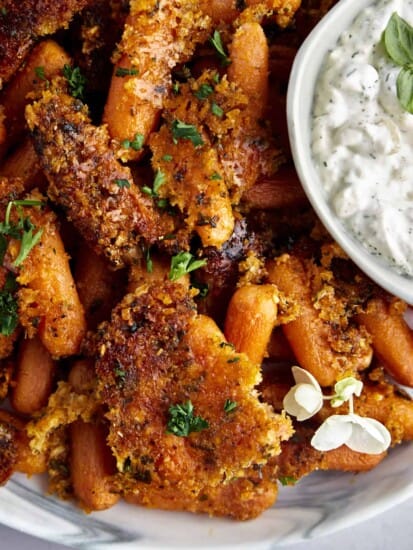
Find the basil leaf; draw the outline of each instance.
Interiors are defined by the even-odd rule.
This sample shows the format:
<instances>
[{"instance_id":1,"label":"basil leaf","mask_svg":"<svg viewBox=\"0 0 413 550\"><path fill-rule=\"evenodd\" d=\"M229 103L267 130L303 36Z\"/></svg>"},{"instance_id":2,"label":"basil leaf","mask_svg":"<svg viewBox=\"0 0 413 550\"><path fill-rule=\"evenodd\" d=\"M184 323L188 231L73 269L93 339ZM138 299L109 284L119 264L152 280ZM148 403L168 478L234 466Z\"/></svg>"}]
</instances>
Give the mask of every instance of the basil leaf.
<instances>
[{"instance_id":1,"label":"basil leaf","mask_svg":"<svg viewBox=\"0 0 413 550\"><path fill-rule=\"evenodd\" d=\"M403 19L397 14L397 13L393 13L383 34L383 40L386 51L390 58L399 66L404 66L413 62L413 28Z\"/></svg>"},{"instance_id":2,"label":"basil leaf","mask_svg":"<svg viewBox=\"0 0 413 550\"><path fill-rule=\"evenodd\" d=\"M397 96L402 107L407 111L413 115L413 66L410 65L402 68L398 76L396 84L397 86Z\"/></svg>"}]
</instances>

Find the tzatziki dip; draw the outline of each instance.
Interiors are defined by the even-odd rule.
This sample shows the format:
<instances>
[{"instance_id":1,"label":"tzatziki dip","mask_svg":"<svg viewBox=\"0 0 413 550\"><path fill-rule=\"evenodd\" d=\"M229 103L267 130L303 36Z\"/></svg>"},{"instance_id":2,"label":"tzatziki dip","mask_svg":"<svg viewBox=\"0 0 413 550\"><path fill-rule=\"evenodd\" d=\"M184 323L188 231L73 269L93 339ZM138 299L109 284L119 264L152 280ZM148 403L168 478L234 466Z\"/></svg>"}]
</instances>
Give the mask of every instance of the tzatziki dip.
<instances>
[{"instance_id":1,"label":"tzatziki dip","mask_svg":"<svg viewBox=\"0 0 413 550\"><path fill-rule=\"evenodd\" d=\"M327 55L316 84L312 116L312 151L322 183L332 209L356 238L373 254L379 256L401 274L413 277L413 115L401 106L398 95L398 78L402 68L389 57L382 36L394 13L413 27L413 0L378 0L359 14L347 31L342 34L337 44ZM411 93L413 94L413 68Z\"/></svg>"}]
</instances>

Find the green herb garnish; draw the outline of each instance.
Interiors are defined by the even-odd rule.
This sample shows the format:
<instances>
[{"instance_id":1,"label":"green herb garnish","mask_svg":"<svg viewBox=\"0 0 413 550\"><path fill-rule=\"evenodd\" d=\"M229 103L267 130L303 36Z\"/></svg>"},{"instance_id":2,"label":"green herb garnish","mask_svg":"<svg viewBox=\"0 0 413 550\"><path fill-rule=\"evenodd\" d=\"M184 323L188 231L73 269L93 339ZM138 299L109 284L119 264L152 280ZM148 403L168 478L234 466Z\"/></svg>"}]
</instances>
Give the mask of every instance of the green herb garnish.
<instances>
[{"instance_id":1,"label":"green herb garnish","mask_svg":"<svg viewBox=\"0 0 413 550\"><path fill-rule=\"evenodd\" d=\"M397 96L402 107L413 115L413 28L403 19L397 13L393 13L383 34L383 41L384 47L388 55L396 65L402 67L400 71L396 82Z\"/></svg>"},{"instance_id":2,"label":"green herb garnish","mask_svg":"<svg viewBox=\"0 0 413 550\"><path fill-rule=\"evenodd\" d=\"M170 406L169 411L169 419L167 425L167 433L182 437L186 437L193 432L199 432L205 429L209 428L209 424L206 420L199 416L194 416L193 412L194 410L192 403L189 399L186 403L178 404Z\"/></svg>"},{"instance_id":3,"label":"green herb garnish","mask_svg":"<svg viewBox=\"0 0 413 550\"><path fill-rule=\"evenodd\" d=\"M199 88L194 94L199 100L204 100L208 98L208 96L212 94L214 90L212 86L208 84L204 83Z\"/></svg>"},{"instance_id":4,"label":"green herb garnish","mask_svg":"<svg viewBox=\"0 0 413 550\"><path fill-rule=\"evenodd\" d=\"M212 37L210 39L211 44L213 45L221 61L221 64L225 66L230 65L231 61L223 46L220 32L217 30L215 30Z\"/></svg>"},{"instance_id":5,"label":"green herb garnish","mask_svg":"<svg viewBox=\"0 0 413 550\"><path fill-rule=\"evenodd\" d=\"M86 78L82 75L79 67L72 67L66 63L63 68L63 76L67 79L71 95L75 98L83 99L85 88L87 82Z\"/></svg>"},{"instance_id":6,"label":"green herb garnish","mask_svg":"<svg viewBox=\"0 0 413 550\"><path fill-rule=\"evenodd\" d=\"M130 148L136 151L138 151L142 149L144 142L144 135L139 133L136 133L134 138L132 139L134 140L124 140L121 142L121 146L126 149Z\"/></svg>"},{"instance_id":7,"label":"green herb garnish","mask_svg":"<svg viewBox=\"0 0 413 550\"><path fill-rule=\"evenodd\" d=\"M16 328L18 323L18 305L17 300L12 294L9 290L4 289L0 291L0 335L8 336L12 334Z\"/></svg>"},{"instance_id":8,"label":"green herb garnish","mask_svg":"<svg viewBox=\"0 0 413 550\"><path fill-rule=\"evenodd\" d=\"M142 187L142 191L153 198L158 198L158 192L161 186L164 185L166 178L165 174L160 170L158 170L155 176L152 189L151 187L145 186Z\"/></svg>"},{"instance_id":9,"label":"green herb garnish","mask_svg":"<svg viewBox=\"0 0 413 550\"><path fill-rule=\"evenodd\" d=\"M135 68L131 68L117 67L115 71L115 76L119 77L132 76L138 75L139 71Z\"/></svg>"},{"instance_id":10,"label":"green herb garnish","mask_svg":"<svg viewBox=\"0 0 413 550\"><path fill-rule=\"evenodd\" d=\"M6 210L5 221L0 223L0 254L4 258L6 242L5 236L16 239L21 241L19 253L12 265L17 267L22 264L32 249L39 241L43 232L42 227L34 234L35 227L28 217L24 217L22 209L23 206L40 206L44 205L41 201L28 199L26 200L17 200L9 202ZM10 221L11 210L14 206L17 209L19 217L17 223Z\"/></svg>"},{"instance_id":11,"label":"green herb garnish","mask_svg":"<svg viewBox=\"0 0 413 550\"><path fill-rule=\"evenodd\" d=\"M45 75L45 70L43 66L37 66L39 67L35 67L34 71L36 75L39 79L47 82L48 80L46 76Z\"/></svg>"},{"instance_id":12,"label":"green herb garnish","mask_svg":"<svg viewBox=\"0 0 413 550\"><path fill-rule=\"evenodd\" d=\"M227 398L224 404L224 410L227 414L234 411L237 407L237 402L231 400Z\"/></svg>"},{"instance_id":13,"label":"green herb garnish","mask_svg":"<svg viewBox=\"0 0 413 550\"><path fill-rule=\"evenodd\" d=\"M202 146L204 142L199 132L195 126L176 119L172 122L171 129L174 143L177 144L179 139L185 139L191 141L195 147Z\"/></svg>"},{"instance_id":14,"label":"green herb garnish","mask_svg":"<svg viewBox=\"0 0 413 550\"><path fill-rule=\"evenodd\" d=\"M219 118L222 118L224 114L224 113L223 109L216 103L214 101L211 105L211 112L216 116Z\"/></svg>"},{"instance_id":15,"label":"green herb garnish","mask_svg":"<svg viewBox=\"0 0 413 550\"><path fill-rule=\"evenodd\" d=\"M175 281L186 274L191 272L207 264L207 259L196 260L190 252L181 252L171 258L171 265L169 275L169 280Z\"/></svg>"},{"instance_id":16,"label":"green herb garnish","mask_svg":"<svg viewBox=\"0 0 413 550\"><path fill-rule=\"evenodd\" d=\"M116 185L121 188L130 188L130 184L129 180L123 178L119 178L114 180Z\"/></svg>"},{"instance_id":17,"label":"green herb garnish","mask_svg":"<svg viewBox=\"0 0 413 550\"><path fill-rule=\"evenodd\" d=\"M292 476L282 476L278 478L280 482L283 486L292 485L296 484L298 480Z\"/></svg>"},{"instance_id":18,"label":"green herb garnish","mask_svg":"<svg viewBox=\"0 0 413 550\"><path fill-rule=\"evenodd\" d=\"M222 180L222 176L219 173L215 172L208 178L211 180Z\"/></svg>"}]
</instances>

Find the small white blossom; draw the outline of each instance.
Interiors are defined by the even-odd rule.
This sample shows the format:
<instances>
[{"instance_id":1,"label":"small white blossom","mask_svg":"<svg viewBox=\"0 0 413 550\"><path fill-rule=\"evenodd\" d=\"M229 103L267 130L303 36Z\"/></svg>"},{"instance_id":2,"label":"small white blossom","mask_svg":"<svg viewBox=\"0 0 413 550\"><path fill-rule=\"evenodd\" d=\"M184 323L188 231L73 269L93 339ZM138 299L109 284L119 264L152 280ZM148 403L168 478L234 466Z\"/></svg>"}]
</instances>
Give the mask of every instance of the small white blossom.
<instances>
[{"instance_id":1,"label":"small white blossom","mask_svg":"<svg viewBox=\"0 0 413 550\"><path fill-rule=\"evenodd\" d=\"M305 370L294 365L292 372L296 385L291 388L284 398L283 402L283 406L286 412L292 416L296 417L298 421L303 421L313 416L322 408L323 400L323 396L321 388L315 377Z\"/></svg>"},{"instance_id":2,"label":"small white blossom","mask_svg":"<svg viewBox=\"0 0 413 550\"><path fill-rule=\"evenodd\" d=\"M371 454L379 454L383 452L390 446L391 440L390 434L386 427L376 420L371 418L361 417L353 413L346 415L335 415L328 417L315 433L311 441L311 445L317 450L322 451L328 451L344 445L357 452Z\"/></svg>"},{"instance_id":3,"label":"small white blossom","mask_svg":"<svg viewBox=\"0 0 413 550\"><path fill-rule=\"evenodd\" d=\"M363 384L361 381L353 377L348 377L343 379L336 383L334 387L335 393L334 397L331 400L331 405L334 407L338 407L349 400L354 394L358 397L361 395Z\"/></svg>"}]
</instances>

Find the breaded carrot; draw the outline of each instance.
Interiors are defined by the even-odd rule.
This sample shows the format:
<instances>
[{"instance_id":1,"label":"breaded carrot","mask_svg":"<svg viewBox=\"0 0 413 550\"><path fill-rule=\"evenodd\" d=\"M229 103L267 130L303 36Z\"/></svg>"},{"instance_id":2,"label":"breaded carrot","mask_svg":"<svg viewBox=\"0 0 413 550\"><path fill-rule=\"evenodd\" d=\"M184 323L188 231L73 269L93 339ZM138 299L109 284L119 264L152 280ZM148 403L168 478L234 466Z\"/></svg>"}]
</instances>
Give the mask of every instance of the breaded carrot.
<instances>
[{"instance_id":1,"label":"breaded carrot","mask_svg":"<svg viewBox=\"0 0 413 550\"><path fill-rule=\"evenodd\" d=\"M0 176L9 177L18 177L21 179L25 192L29 191L36 187L40 189L46 185L46 179L40 167L40 163L31 141L28 137L10 154L0 166Z\"/></svg>"},{"instance_id":2,"label":"breaded carrot","mask_svg":"<svg viewBox=\"0 0 413 550\"><path fill-rule=\"evenodd\" d=\"M237 84L249 99L249 108L257 120L261 117L267 105L268 93L268 63L269 53L267 41L261 25L255 22L252 22L244 24L238 28L229 47L229 51L231 62L228 68L228 76L229 80Z\"/></svg>"},{"instance_id":3,"label":"breaded carrot","mask_svg":"<svg viewBox=\"0 0 413 550\"><path fill-rule=\"evenodd\" d=\"M400 383L409 386L413 386L413 334L403 318L402 312L393 307L383 299L376 298L369 301L366 311L361 313L357 316L359 323L365 326L372 337L374 350L380 358L382 358L389 373Z\"/></svg>"},{"instance_id":4,"label":"breaded carrot","mask_svg":"<svg viewBox=\"0 0 413 550\"><path fill-rule=\"evenodd\" d=\"M45 454L41 453L36 453L31 450L29 442L29 438L26 432L26 423L16 415L5 410L0 409L0 423L4 423L10 427L16 454L12 470L24 473L28 475L43 473L46 471L46 466L47 462Z\"/></svg>"},{"instance_id":5,"label":"breaded carrot","mask_svg":"<svg viewBox=\"0 0 413 550\"><path fill-rule=\"evenodd\" d=\"M264 284L266 285L247 285L239 288L232 297L227 310L224 332L226 339L234 345L237 351L245 353L253 363L260 365L266 353L271 334L277 319L279 297L276 285Z\"/></svg>"},{"instance_id":6,"label":"breaded carrot","mask_svg":"<svg viewBox=\"0 0 413 550\"><path fill-rule=\"evenodd\" d=\"M111 310L120 299L125 285L125 273L120 270L112 270L109 263L105 257L97 255L88 245L82 243L77 251L74 277L80 300L84 308L88 329L91 330L95 329L100 322L109 318Z\"/></svg>"},{"instance_id":7,"label":"breaded carrot","mask_svg":"<svg viewBox=\"0 0 413 550\"><path fill-rule=\"evenodd\" d=\"M55 216L49 209L41 210L37 206L26 210L26 214L37 230L42 230L41 237L37 245L32 248L29 254L22 264L17 280L22 287L18 292L20 316L21 322L31 336L37 331L42 342L45 347L53 357L59 357L76 354L79 350L80 345L86 329L86 325L83 307L80 302L74 281L70 270L68 257L59 234ZM12 258L16 255L22 243L16 241L12 250ZM31 198L42 198L37 194L31 194Z\"/></svg>"},{"instance_id":8,"label":"breaded carrot","mask_svg":"<svg viewBox=\"0 0 413 550\"><path fill-rule=\"evenodd\" d=\"M105 509L111 507L119 500L119 496L111 488L111 477L116 473L116 466L114 458L106 442L107 430L102 422L85 422L79 419L70 425L70 470L73 489L82 506L88 511ZM69 381L77 393L86 393L92 390L95 382L95 375L92 362L88 360L78 360L73 366L69 375Z\"/></svg>"},{"instance_id":9,"label":"breaded carrot","mask_svg":"<svg viewBox=\"0 0 413 550\"><path fill-rule=\"evenodd\" d=\"M356 352L344 353L335 352L330 343L333 338L332 327L320 318L318 312L314 307L309 278L305 270L303 262L297 257L285 254L274 263L269 264L269 281L277 285L280 290L290 299L294 301L299 307L299 314L296 319L286 324L282 328L301 367L311 372L323 387L333 385L346 371L355 371L365 367L371 362L371 349L367 344Z\"/></svg>"},{"instance_id":10,"label":"breaded carrot","mask_svg":"<svg viewBox=\"0 0 413 550\"><path fill-rule=\"evenodd\" d=\"M70 64L70 58L66 52L55 42L51 40L46 40L37 44L29 55L25 64L22 68L14 77L0 96L0 102L3 106L4 110L7 139L3 146L0 145L0 159L6 150L11 148L17 143L24 133L25 127L24 108L28 101L27 95L32 91L42 86L54 76L62 70L65 64Z\"/></svg>"},{"instance_id":11,"label":"breaded carrot","mask_svg":"<svg viewBox=\"0 0 413 550\"><path fill-rule=\"evenodd\" d=\"M119 52L115 65L108 97L103 118L115 143L119 157L124 161L138 159L142 152L141 148L129 145L138 139L144 144L158 121L163 102L171 87L171 70L179 63L183 63L189 59L197 44L205 40L209 31L209 19L204 16L195 0L187 0L164 2L152 0L143 3L136 0L131 0L130 14L127 19L123 36L118 48Z\"/></svg>"},{"instance_id":12,"label":"breaded carrot","mask_svg":"<svg viewBox=\"0 0 413 550\"><path fill-rule=\"evenodd\" d=\"M23 414L32 414L38 411L46 405L52 389L56 366L55 362L50 355L37 336L30 339L22 339L19 344L15 376L11 398L11 404L16 411Z\"/></svg>"}]
</instances>

